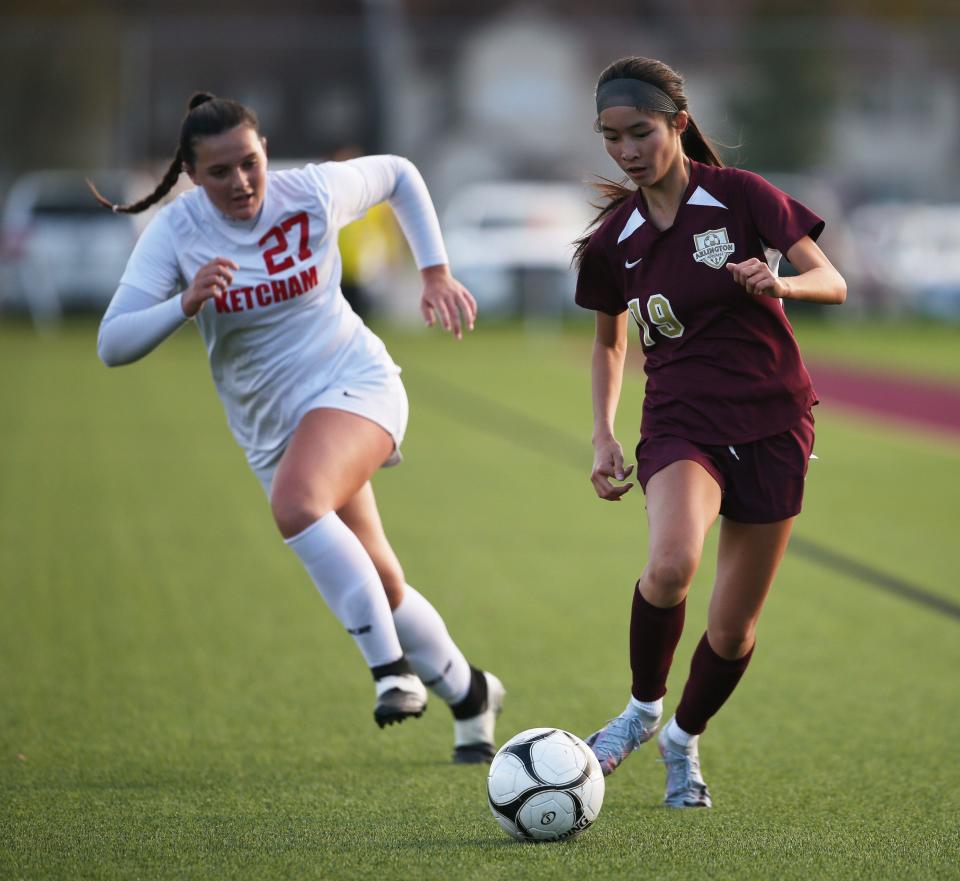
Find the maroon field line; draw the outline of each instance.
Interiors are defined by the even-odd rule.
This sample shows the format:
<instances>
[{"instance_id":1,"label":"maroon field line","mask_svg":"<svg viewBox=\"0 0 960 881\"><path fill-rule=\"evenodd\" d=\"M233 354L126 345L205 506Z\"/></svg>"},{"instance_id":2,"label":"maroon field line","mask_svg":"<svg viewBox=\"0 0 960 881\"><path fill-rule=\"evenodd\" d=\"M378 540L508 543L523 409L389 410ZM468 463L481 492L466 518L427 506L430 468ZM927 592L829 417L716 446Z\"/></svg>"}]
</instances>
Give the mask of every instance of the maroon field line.
<instances>
[{"instance_id":1,"label":"maroon field line","mask_svg":"<svg viewBox=\"0 0 960 881\"><path fill-rule=\"evenodd\" d=\"M909 377L902 374L819 361L808 362L808 368L818 395L824 404L840 406L882 418L948 433L956 440L960 440L960 386L941 381Z\"/></svg>"}]
</instances>

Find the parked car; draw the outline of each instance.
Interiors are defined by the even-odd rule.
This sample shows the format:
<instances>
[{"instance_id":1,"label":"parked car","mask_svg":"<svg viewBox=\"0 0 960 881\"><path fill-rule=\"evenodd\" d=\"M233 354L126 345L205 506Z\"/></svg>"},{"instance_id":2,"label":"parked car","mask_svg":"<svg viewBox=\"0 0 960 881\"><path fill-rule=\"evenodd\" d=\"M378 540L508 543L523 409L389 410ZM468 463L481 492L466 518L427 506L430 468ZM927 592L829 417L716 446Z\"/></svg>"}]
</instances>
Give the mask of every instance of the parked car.
<instances>
[{"instance_id":1,"label":"parked car","mask_svg":"<svg viewBox=\"0 0 960 881\"><path fill-rule=\"evenodd\" d=\"M114 292L134 243L149 216L116 214L98 206L85 184L85 177L91 176L105 195L120 202L133 201L150 192L155 183L147 176L130 172L89 172L62 170L28 172L17 179L6 196L0 227L0 260L4 266L0 281L0 308L28 310L38 324L57 320L63 312L83 309L102 310Z\"/></svg>"},{"instance_id":2,"label":"parked car","mask_svg":"<svg viewBox=\"0 0 960 881\"><path fill-rule=\"evenodd\" d=\"M503 181L472 184L463 188L452 198L442 216L444 236L453 271L475 296L482 314L557 315L574 308L575 274L571 268L572 242L583 233L594 213L589 204L590 195L578 186L553 182Z\"/></svg>"},{"instance_id":3,"label":"parked car","mask_svg":"<svg viewBox=\"0 0 960 881\"><path fill-rule=\"evenodd\" d=\"M920 314L956 320L960 319L960 204L941 204L878 202L862 205L850 214L850 224L864 258L871 280L891 308L911 310Z\"/></svg>"}]
</instances>

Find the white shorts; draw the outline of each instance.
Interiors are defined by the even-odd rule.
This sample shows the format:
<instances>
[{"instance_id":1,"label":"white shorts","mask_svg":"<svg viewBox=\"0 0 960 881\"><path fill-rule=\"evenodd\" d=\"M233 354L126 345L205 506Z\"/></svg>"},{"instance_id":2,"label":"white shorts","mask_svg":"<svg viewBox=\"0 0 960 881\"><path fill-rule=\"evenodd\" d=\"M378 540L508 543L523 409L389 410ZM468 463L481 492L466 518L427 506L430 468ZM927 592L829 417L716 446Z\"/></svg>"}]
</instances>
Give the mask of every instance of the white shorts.
<instances>
[{"instance_id":1,"label":"white shorts","mask_svg":"<svg viewBox=\"0 0 960 881\"><path fill-rule=\"evenodd\" d=\"M399 375L392 373L368 372L354 377L338 378L337 382L307 400L298 412L297 425L309 411L326 408L340 410L360 415L382 427L393 439L395 448L382 467L389 467L400 463L402 459L400 448L407 426L409 410L408 398ZM248 456L248 462L269 497L274 475L286 446L265 456Z\"/></svg>"}]
</instances>

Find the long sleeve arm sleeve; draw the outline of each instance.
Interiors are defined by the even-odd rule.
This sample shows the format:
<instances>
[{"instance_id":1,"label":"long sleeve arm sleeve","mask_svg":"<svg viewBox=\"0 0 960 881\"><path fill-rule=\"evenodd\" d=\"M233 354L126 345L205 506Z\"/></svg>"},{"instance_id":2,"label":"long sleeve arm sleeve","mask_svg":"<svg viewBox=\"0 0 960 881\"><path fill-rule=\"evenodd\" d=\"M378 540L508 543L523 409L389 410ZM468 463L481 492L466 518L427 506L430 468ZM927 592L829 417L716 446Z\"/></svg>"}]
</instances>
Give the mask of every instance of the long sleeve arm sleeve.
<instances>
[{"instance_id":1,"label":"long sleeve arm sleeve","mask_svg":"<svg viewBox=\"0 0 960 881\"><path fill-rule=\"evenodd\" d=\"M144 356L188 320L182 309L182 294L174 293L186 285L179 272L175 250L165 217L161 213L150 223L136 244L118 288L103 317L98 334L98 355L107 366L117 366L130 363Z\"/></svg>"},{"instance_id":2,"label":"long sleeve arm sleeve","mask_svg":"<svg viewBox=\"0 0 960 881\"><path fill-rule=\"evenodd\" d=\"M374 205L385 201L389 203L396 216L419 269L448 262L436 211L422 176L413 163L402 157L390 155L364 157L344 162L331 162L315 167L322 174L330 199L328 209L333 226L339 228L358 218Z\"/></svg>"},{"instance_id":3,"label":"long sleeve arm sleeve","mask_svg":"<svg viewBox=\"0 0 960 881\"><path fill-rule=\"evenodd\" d=\"M188 320L181 305L182 294L158 301L156 297L129 285L121 284L111 301L99 328L97 349L100 358L106 366L118 366L133 362L147 354Z\"/></svg>"}]
</instances>

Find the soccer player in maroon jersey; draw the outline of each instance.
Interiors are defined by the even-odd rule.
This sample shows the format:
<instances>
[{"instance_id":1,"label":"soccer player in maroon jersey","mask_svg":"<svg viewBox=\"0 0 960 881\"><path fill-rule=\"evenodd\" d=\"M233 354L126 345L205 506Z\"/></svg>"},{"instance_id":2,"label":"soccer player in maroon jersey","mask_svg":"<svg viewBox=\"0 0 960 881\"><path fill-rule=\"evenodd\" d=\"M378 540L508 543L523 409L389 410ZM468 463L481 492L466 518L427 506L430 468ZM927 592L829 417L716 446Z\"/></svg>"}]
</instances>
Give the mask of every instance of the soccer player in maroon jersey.
<instances>
[{"instance_id":1,"label":"soccer player in maroon jersey","mask_svg":"<svg viewBox=\"0 0 960 881\"><path fill-rule=\"evenodd\" d=\"M711 799L699 768L698 737L737 685L752 656L758 619L801 505L804 481L814 437L811 409L817 399L783 307L786 299L842 304L847 285L815 242L825 223L810 210L757 175L724 166L689 114L681 76L660 61L633 57L614 62L600 76L596 92L597 122L606 150L636 188L610 184L596 227L577 243L577 304L597 312L592 374L594 460L591 479L599 498L618 502L632 486L613 427L622 380L630 317L640 328L647 378L635 477L645 491L649 531L649 556L633 593L630 638L632 693L625 710L588 739L606 775L659 729L667 677L683 625L686 593L701 560L705 533L721 517L717 572L709 607L707 629L695 651L677 712L659 733L658 744L667 768L666 804L675 807L710 807ZM776 272L783 253L798 273L783 279Z\"/></svg>"}]
</instances>

